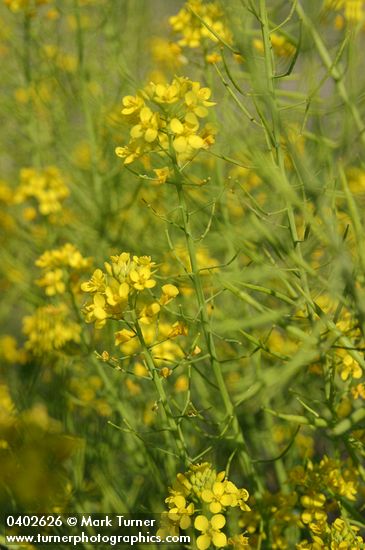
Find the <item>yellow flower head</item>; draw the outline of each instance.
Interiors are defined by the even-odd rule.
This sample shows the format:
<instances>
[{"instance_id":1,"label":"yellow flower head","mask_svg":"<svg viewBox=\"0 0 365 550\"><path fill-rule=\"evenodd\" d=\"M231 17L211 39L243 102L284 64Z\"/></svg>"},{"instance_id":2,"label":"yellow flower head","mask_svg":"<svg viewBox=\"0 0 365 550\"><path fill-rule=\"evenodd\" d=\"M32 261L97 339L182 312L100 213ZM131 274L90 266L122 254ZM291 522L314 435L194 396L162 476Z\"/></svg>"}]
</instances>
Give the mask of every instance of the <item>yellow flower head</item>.
<instances>
[{"instance_id":1,"label":"yellow flower head","mask_svg":"<svg viewBox=\"0 0 365 550\"><path fill-rule=\"evenodd\" d=\"M217 2L204 2L201 0L188 0L182 9L174 16L170 17L169 21L173 31L181 35L178 44L183 47L196 48L200 47L206 41L215 43L219 43L219 38L229 43L231 42L231 33L225 24L222 19L223 14Z\"/></svg>"},{"instance_id":2,"label":"yellow flower head","mask_svg":"<svg viewBox=\"0 0 365 550\"><path fill-rule=\"evenodd\" d=\"M124 159L124 164L129 164L148 155L157 154L161 157L171 157L170 146L174 149L178 162L182 163L191 158L201 149L208 149L214 142L214 132L208 125L201 127L201 119L208 115L208 109L216 104L210 100L211 90L206 87L201 87L200 82L195 82L183 77L175 77L171 82L165 84L152 82L136 96L126 96L123 100L122 116L130 127L130 143L116 148L116 154ZM169 168L154 169L158 183L164 183L169 175Z\"/></svg>"}]
</instances>

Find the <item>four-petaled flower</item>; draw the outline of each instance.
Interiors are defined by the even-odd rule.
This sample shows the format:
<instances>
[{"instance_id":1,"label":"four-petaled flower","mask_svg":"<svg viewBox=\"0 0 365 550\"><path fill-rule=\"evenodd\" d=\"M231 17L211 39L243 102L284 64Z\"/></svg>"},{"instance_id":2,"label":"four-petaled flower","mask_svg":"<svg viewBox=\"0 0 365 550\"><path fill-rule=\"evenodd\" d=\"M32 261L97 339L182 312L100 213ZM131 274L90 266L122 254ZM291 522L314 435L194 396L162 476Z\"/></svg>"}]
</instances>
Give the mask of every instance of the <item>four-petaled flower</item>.
<instances>
[{"instance_id":1,"label":"four-petaled flower","mask_svg":"<svg viewBox=\"0 0 365 550\"><path fill-rule=\"evenodd\" d=\"M198 550L205 550L209 548L212 542L216 548L221 548L227 545L227 536L220 530L225 526L226 520L222 514L216 514L209 520L206 516L202 515L197 516L194 523L195 528L202 533L196 540Z\"/></svg>"}]
</instances>

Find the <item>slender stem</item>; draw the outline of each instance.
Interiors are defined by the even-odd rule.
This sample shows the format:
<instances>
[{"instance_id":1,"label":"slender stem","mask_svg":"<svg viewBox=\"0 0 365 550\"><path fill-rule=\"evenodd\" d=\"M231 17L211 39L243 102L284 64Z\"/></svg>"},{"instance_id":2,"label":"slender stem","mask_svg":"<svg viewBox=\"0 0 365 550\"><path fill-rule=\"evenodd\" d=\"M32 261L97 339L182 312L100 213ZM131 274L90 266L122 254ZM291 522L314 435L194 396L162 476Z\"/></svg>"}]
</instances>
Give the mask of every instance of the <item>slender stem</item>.
<instances>
[{"instance_id":1,"label":"slender stem","mask_svg":"<svg viewBox=\"0 0 365 550\"><path fill-rule=\"evenodd\" d=\"M322 61L333 80L337 88L339 94L345 104L348 108L350 112L356 127L359 133L360 138L363 144L365 144L365 125L357 106L352 101L349 95L343 80L344 73L341 73L336 65L332 60L330 55L319 33L317 32L316 27L304 11L299 1L296 8L296 11L311 34L315 46Z\"/></svg>"},{"instance_id":2,"label":"slender stem","mask_svg":"<svg viewBox=\"0 0 365 550\"><path fill-rule=\"evenodd\" d=\"M80 89L81 103L85 119L86 129L91 150L91 174L95 195L96 201L101 211L100 222L100 234L104 233L105 216L103 212L103 206L105 202L105 195L103 192L103 182L99 171L98 160L99 155L98 146L97 134L95 130L92 114L89 103L87 83L88 78L85 63L85 49L79 2L79 0L74 0L74 8L77 28L76 31L76 44L78 55L78 60L80 79Z\"/></svg>"},{"instance_id":3,"label":"slender stem","mask_svg":"<svg viewBox=\"0 0 365 550\"><path fill-rule=\"evenodd\" d=\"M192 278L197 298L202 329L204 336L208 352L210 356L212 369L223 401L228 420L231 422L234 435L239 446L239 456L244 475L255 478L254 473L253 466L246 449L246 444L236 414L235 409L226 386L219 361L216 352L214 338L212 333L202 284L199 271L196 255L195 244L192 235L188 210L180 172L176 159L174 162L174 172L179 205L181 212L187 247L191 265L192 274Z\"/></svg>"},{"instance_id":4,"label":"slender stem","mask_svg":"<svg viewBox=\"0 0 365 550\"><path fill-rule=\"evenodd\" d=\"M272 134L272 138L275 148L274 153L271 148L271 155L274 162L287 186L290 186L287 176L285 166L284 157L281 144L281 126L274 82L275 69L270 38L270 32L266 4L266 0L260 0L259 8L260 12L260 22L264 48L264 56L267 90L268 107L271 114ZM303 260L300 241L296 226L295 216L292 205L285 197L289 228L293 245L300 260ZM300 268L300 277L307 294L310 295L309 287L307 277L305 270Z\"/></svg>"},{"instance_id":5,"label":"slender stem","mask_svg":"<svg viewBox=\"0 0 365 550\"><path fill-rule=\"evenodd\" d=\"M169 432L173 437L168 439L168 443L173 440L177 447L180 459L186 464L190 461L188 461L186 446L180 426L177 423L172 412L161 378L159 374L159 370L155 365L154 359L146 343L134 309L132 313L134 326L141 346L146 363L148 369L153 381L159 397L162 407L163 420L169 427ZM174 471L175 467L174 463L171 461L171 470Z\"/></svg>"},{"instance_id":6,"label":"slender stem","mask_svg":"<svg viewBox=\"0 0 365 550\"><path fill-rule=\"evenodd\" d=\"M27 85L31 82L31 22L31 18L25 10L24 16L23 31L23 35L24 49L23 58L24 78Z\"/></svg>"}]
</instances>

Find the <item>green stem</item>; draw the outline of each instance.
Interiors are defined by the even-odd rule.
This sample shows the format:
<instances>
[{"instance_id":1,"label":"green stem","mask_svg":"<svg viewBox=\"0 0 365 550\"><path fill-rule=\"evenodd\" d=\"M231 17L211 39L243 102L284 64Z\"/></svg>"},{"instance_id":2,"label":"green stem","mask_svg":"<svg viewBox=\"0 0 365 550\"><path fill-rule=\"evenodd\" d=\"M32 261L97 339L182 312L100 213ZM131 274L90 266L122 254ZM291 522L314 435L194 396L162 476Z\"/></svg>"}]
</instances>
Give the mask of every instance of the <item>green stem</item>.
<instances>
[{"instance_id":1,"label":"green stem","mask_svg":"<svg viewBox=\"0 0 365 550\"><path fill-rule=\"evenodd\" d=\"M85 52L83 32L81 18L79 0L74 0L74 6L77 29L76 32L76 46L78 54L78 59L80 79L80 87L81 103L84 114L88 139L90 143L91 153L91 174L96 202L101 211L100 222L100 234L104 234L104 229L106 216L104 215L103 208L105 201L105 197L103 193L103 182L99 172L98 161L98 147L97 134L95 130L94 123L88 100L88 90L86 84L88 79L85 64Z\"/></svg>"},{"instance_id":2,"label":"green stem","mask_svg":"<svg viewBox=\"0 0 365 550\"><path fill-rule=\"evenodd\" d=\"M24 14L23 33L24 51L23 56L23 60L24 78L27 85L31 82L31 56L30 58L31 50L31 19L26 10Z\"/></svg>"},{"instance_id":3,"label":"green stem","mask_svg":"<svg viewBox=\"0 0 365 550\"><path fill-rule=\"evenodd\" d=\"M361 140L364 145L365 143L365 126L360 113L356 105L351 100L343 80L344 73L339 71L336 65L332 60L330 55L325 45L316 29L316 27L304 11L299 1L295 9L312 36L313 42L323 63L334 82L337 88L338 92L344 103L349 110L353 119Z\"/></svg>"},{"instance_id":4,"label":"green stem","mask_svg":"<svg viewBox=\"0 0 365 550\"><path fill-rule=\"evenodd\" d=\"M267 141L273 140L275 147L275 152L270 148L273 162L278 169L281 176L287 187L290 187L285 167L284 157L281 144L281 126L274 82L275 70L271 44L268 18L266 6L266 0L260 0L259 8L260 12L260 22L264 48L264 56L266 79L267 89L268 107L271 114L271 120L272 132L271 136L267 136ZM295 249L299 259L303 260L300 241L296 227L295 216L292 206L286 197L286 206L290 233L294 249ZM310 294L307 275L304 269L300 268L300 277L304 287L309 297Z\"/></svg>"},{"instance_id":5,"label":"green stem","mask_svg":"<svg viewBox=\"0 0 365 550\"><path fill-rule=\"evenodd\" d=\"M163 384L162 380L159 373L159 369L155 366L154 359L146 343L135 312L133 309L132 315L134 326L140 343L147 367L151 376L158 394L162 407L162 412L164 423L168 425L169 432L172 437L167 438L168 445L173 440L176 445L178 452L180 458L185 465L189 462L186 447L181 428L177 423L172 412ZM170 466L171 471L175 471L175 466L172 460Z\"/></svg>"},{"instance_id":6,"label":"green stem","mask_svg":"<svg viewBox=\"0 0 365 550\"><path fill-rule=\"evenodd\" d=\"M253 466L246 449L246 445L236 414L235 409L226 386L219 361L216 352L214 338L211 330L204 292L200 276L196 255L195 245L191 230L189 215L179 168L175 159L174 166L174 171L179 204L181 212L187 247L191 265L193 283L195 288L199 309L201 324L208 352L210 356L212 369L222 398L227 416L232 424L232 429L238 445L240 461L244 475L254 478L254 473Z\"/></svg>"}]
</instances>

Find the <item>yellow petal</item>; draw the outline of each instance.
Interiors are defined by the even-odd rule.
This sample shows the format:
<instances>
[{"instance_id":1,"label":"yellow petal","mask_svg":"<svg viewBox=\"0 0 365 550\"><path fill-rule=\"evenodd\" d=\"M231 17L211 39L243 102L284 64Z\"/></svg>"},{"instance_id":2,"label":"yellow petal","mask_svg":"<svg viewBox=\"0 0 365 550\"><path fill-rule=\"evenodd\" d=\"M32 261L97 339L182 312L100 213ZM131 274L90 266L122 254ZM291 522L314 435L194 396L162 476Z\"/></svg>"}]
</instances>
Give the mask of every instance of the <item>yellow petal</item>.
<instances>
[{"instance_id":1,"label":"yellow petal","mask_svg":"<svg viewBox=\"0 0 365 550\"><path fill-rule=\"evenodd\" d=\"M185 102L187 106L189 106L193 104L196 100L196 95L192 92L190 91L185 94Z\"/></svg>"},{"instance_id":2,"label":"yellow petal","mask_svg":"<svg viewBox=\"0 0 365 550\"><path fill-rule=\"evenodd\" d=\"M185 116L185 122L190 126L193 128L197 129L199 125L199 122L195 114L191 112Z\"/></svg>"},{"instance_id":3,"label":"yellow petal","mask_svg":"<svg viewBox=\"0 0 365 550\"><path fill-rule=\"evenodd\" d=\"M196 135L191 135L193 136L189 136L188 141L189 145L195 149L199 149L203 147L204 146L204 142L202 138L200 136Z\"/></svg>"},{"instance_id":4,"label":"yellow petal","mask_svg":"<svg viewBox=\"0 0 365 550\"><path fill-rule=\"evenodd\" d=\"M220 514L218 513L222 511L222 506L219 502L215 501L216 502L211 502L211 503L209 507L210 511L214 514Z\"/></svg>"},{"instance_id":5,"label":"yellow petal","mask_svg":"<svg viewBox=\"0 0 365 550\"><path fill-rule=\"evenodd\" d=\"M178 136L173 142L173 146L176 152L181 153L185 152L188 146L188 144L186 138L182 136Z\"/></svg>"},{"instance_id":6,"label":"yellow petal","mask_svg":"<svg viewBox=\"0 0 365 550\"><path fill-rule=\"evenodd\" d=\"M220 482L215 482L213 485L212 490L214 494L214 495L219 496L223 495L224 491L224 484Z\"/></svg>"},{"instance_id":7,"label":"yellow petal","mask_svg":"<svg viewBox=\"0 0 365 550\"><path fill-rule=\"evenodd\" d=\"M129 290L129 286L128 284L124 282L119 287L119 296L126 299L128 296Z\"/></svg>"},{"instance_id":8,"label":"yellow petal","mask_svg":"<svg viewBox=\"0 0 365 550\"><path fill-rule=\"evenodd\" d=\"M153 142L157 137L158 133L156 129L150 128L146 130L144 137L145 141L146 141L149 143Z\"/></svg>"},{"instance_id":9,"label":"yellow petal","mask_svg":"<svg viewBox=\"0 0 365 550\"><path fill-rule=\"evenodd\" d=\"M142 133L142 126L138 124L138 125L133 126L130 131L130 134L131 138L136 139L140 137L141 137Z\"/></svg>"},{"instance_id":10,"label":"yellow petal","mask_svg":"<svg viewBox=\"0 0 365 550\"><path fill-rule=\"evenodd\" d=\"M214 497L214 496L211 490L206 489L202 491L201 496L202 500L207 503L211 503Z\"/></svg>"},{"instance_id":11,"label":"yellow petal","mask_svg":"<svg viewBox=\"0 0 365 550\"><path fill-rule=\"evenodd\" d=\"M105 299L103 295L98 293L99 294L95 294L93 301L96 307L104 307L105 303Z\"/></svg>"},{"instance_id":12,"label":"yellow petal","mask_svg":"<svg viewBox=\"0 0 365 550\"><path fill-rule=\"evenodd\" d=\"M211 539L210 538L209 536L205 534L198 537L196 542L198 550L205 550L209 548Z\"/></svg>"},{"instance_id":13,"label":"yellow petal","mask_svg":"<svg viewBox=\"0 0 365 550\"><path fill-rule=\"evenodd\" d=\"M175 134L182 134L184 130L183 124L177 118L173 118L170 123L170 127L171 131Z\"/></svg>"},{"instance_id":14,"label":"yellow petal","mask_svg":"<svg viewBox=\"0 0 365 550\"><path fill-rule=\"evenodd\" d=\"M208 114L208 112L206 108L201 106L199 106L194 109L194 112L198 117L203 118L207 116Z\"/></svg>"},{"instance_id":15,"label":"yellow petal","mask_svg":"<svg viewBox=\"0 0 365 550\"><path fill-rule=\"evenodd\" d=\"M189 516L187 514L183 514L180 521L180 528L184 530L189 528L191 524L191 520Z\"/></svg>"},{"instance_id":16,"label":"yellow petal","mask_svg":"<svg viewBox=\"0 0 365 550\"><path fill-rule=\"evenodd\" d=\"M179 508L185 508L186 502L185 498L182 495L178 495L174 497L174 502L178 509Z\"/></svg>"},{"instance_id":17,"label":"yellow petal","mask_svg":"<svg viewBox=\"0 0 365 550\"><path fill-rule=\"evenodd\" d=\"M211 524L213 528L213 529L218 530L225 526L226 521L225 517L221 514L215 514L211 519Z\"/></svg>"},{"instance_id":18,"label":"yellow petal","mask_svg":"<svg viewBox=\"0 0 365 550\"><path fill-rule=\"evenodd\" d=\"M152 111L147 107L144 107L140 112L140 120L143 122L147 122L151 119L152 115Z\"/></svg>"},{"instance_id":19,"label":"yellow petal","mask_svg":"<svg viewBox=\"0 0 365 550\"><path fill-rule=\"evenodd\" d=\"M136 270L132 270L129 274L129 276L132 282L138 282L139 280L139 276Z\"/></svg>"},{"instance_id":20,"label":"yellow petal","mask_svg":"<svg viewBox=\"0 0 365 550\"><path fill-rule=\"evenodd\" d=\"M221 548L226 546L227 544L227 538L225 534L221 532L215 532L214 534L213 532L212 540L213 544L218 548Z\"/></svg>"},{"instance_id":21,"label":"yellow petal","mask_svg":"<svg viewBox=\"0 0 365 550\"><path fill-rule=\"evenodd\" d=\"M100 307L96 307L93 312L96 319L101 320L102 320L106 319L107 315L105 311L105 310Z\"/></svg>"},{"instance_id":22,"label":"yellow petal","mask_svg":"<svg viewBox=\"0 0 365 550\"><path fill-rule=\"evenodd\" d=\"M178 288L174 285L170 284L165 284L167 285L163 285L162 288L163 293L170 297L176 297L179 293L179 292Z\"/></svg>"},{"instance_id":23,"label":"yellow petal","mask_svg":"<svg viewBox=\"0 0 365 550\"><path fill-rule=\"evenodd\" d=\"M195 520L194 523L194 527L198 530L203 532L209 529L209 523L208 518L202 515L198 515Z\"/></svg>"}]
</instances>

